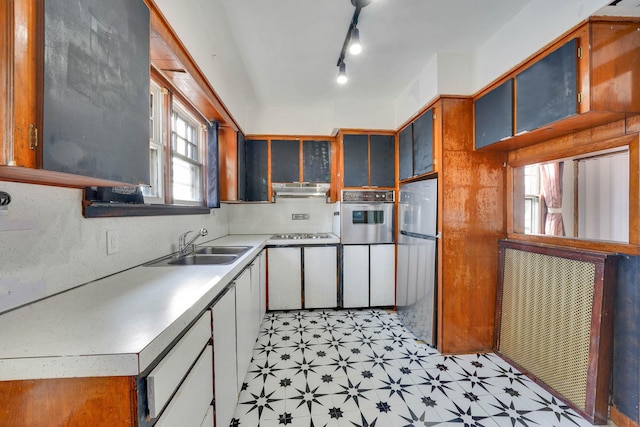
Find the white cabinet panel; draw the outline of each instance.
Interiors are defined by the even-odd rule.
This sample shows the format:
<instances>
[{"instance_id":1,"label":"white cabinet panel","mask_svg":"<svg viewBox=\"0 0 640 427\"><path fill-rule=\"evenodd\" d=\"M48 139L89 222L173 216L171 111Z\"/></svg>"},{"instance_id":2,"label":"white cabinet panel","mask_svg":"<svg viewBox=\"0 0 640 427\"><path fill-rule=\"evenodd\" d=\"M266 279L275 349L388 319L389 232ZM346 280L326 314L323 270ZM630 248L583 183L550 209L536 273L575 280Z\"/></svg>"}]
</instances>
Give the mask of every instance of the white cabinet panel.
<instances>
[{"instance_id":1,"label":"white cabinet panel","mask_svg":"<svg viewBox=\"0 0 640 427\"><path fill-rule=\"evenodd\" d=\"M370 306L391 306L395 305L395 245L391 244L383 244L379 245L370 245Z\"/></svg>"},{"instance_id":2,"label":"white cabinet panel","mask_svg":"<svg viewBox=\"0 0 640 427\"><path fill-rule=\"evenodd\" d=\"M259 328L261 322L260 311L260 263L257 257L250 266L251 282L251 321L253 342L257 339Z\"/></svg>"},{"instance_id":3,"label":"white cabinet panel","mask_svg":"<svg viewBox=\"0 0 640 427\"><path fill-rule=\"evenodd\" d=\"M365 307L369 306L369 245L345 245L343 248L343 307L348 308Z\"/></svg>"},{"instance_id":4,"label":"white cabinet panel","mask_svg":"<svg viewBox=\"0 0 640 427\"><path fill-rule=\"evenodd\" d=\"M192 427L199 427L203 420L213 398L212 378L213 376L213 359L212 347L208 345L180 387L155 425L158 427L172 427L177 426Z\"/></svg>"},{"instance_id":5,"label":"white cabinet panel","mask_svg":"<svg viewBox=\"0 0 640 427\"><path fill-rule=\"evenodd\" d=\"M332 308L337 307L337 247L304 247L304 304L305 308Z\"/></svg>"},{"instance_id":6,"label":"white cabinet panel","mask_svg":"<svg viewBox=\"0 0 640 427\"><path fill-rule=\"evenodd\" d=\"M216 303L212 309L213 324L214 360L215 408L216 426L228 426L232 420L238 397L236 347L236 334L235 289L232 285L228 290Z\"/></svg>"},{"instance_id":7,"label":"white cabinet panel","mask_svg":"<svg viewBox=\"0 0 640 427\"><path fill-rule=\"evenodd\" d=\"M151 419L157 417L181 382L211 336L211 314L208 310L200 318L160 362L147 377L147 389L148 405Z\"/></svg>"},{"instance_id":8,"label":"white cabinet panel","mask_svg":"<svg viewBox=\"0 0 640 427\"><path fill-rule=\"evenodd\" d=\"M266 250L263 250L258 257L259 261L260 276L260 280L259 293L260 291L259 300L260 307L259 312L259 319L260 325L263 320L266 313L267 282L266 271Z\"/></svg>"},{"instance_id":9,"label":"white cabinet panel","mask_svg":"<svg viewBox=\"0 0 640 427\"><path fill-rule=\"evenodd\" d=\"M235 280L236 300L236 326L237 360L237 384L238 390L240 390L250 363L252 352L257 336L257 329L255 324L257 323L257 302L257 289L252 293L251 269L247 269Z\"/></svg>"},{"instance_id":10,"label":"white cabinet panel","mask_svg":"<svg viewBox=\"0 0 640 427\"><path fill-rule=\"evenodd\" d=\"M279 310L302 309L302 296L301 247L284 248L268 248L268 305L270 310Z\"/></svg>"},{"instance_id":11,"label":"white cabinet panel","mask_svg":"<svg viewBox=\"0 0 640 427\"><path fill-rule=\"evenodd\" d=\"M213 427L214 425L214 415L213 406L209 406L209 407L201 424L200 427Z\"/></svg>"}]
</instances>

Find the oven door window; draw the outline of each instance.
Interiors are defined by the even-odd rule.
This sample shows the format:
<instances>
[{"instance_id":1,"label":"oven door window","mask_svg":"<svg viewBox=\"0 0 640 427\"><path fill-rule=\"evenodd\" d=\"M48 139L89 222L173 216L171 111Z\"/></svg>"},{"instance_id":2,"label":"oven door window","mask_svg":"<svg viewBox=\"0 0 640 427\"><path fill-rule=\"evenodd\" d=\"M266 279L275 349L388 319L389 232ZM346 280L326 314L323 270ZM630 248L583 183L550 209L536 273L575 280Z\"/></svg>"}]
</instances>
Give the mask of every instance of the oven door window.
<instances>
[{"instance_id":1,"label":"oven door window","mask_svg":"<svg viewBox=\"0 0 640 427\"><path fill-rule=\"evenodd\" d=\"M357 210L352 212L352 224L364 224L368 225L375 224L384 224L384 211L378 210Z\"/></svg>"}]
</instances>

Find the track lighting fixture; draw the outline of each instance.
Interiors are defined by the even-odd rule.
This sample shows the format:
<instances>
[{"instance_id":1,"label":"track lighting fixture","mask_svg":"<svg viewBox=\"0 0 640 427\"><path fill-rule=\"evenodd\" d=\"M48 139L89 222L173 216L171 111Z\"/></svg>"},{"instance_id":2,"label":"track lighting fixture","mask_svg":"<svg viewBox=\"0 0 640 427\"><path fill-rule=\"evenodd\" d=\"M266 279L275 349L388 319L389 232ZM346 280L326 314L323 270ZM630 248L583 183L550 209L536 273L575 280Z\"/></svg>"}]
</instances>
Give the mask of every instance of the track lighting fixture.
<instances>
[{"instance_id":1,"label":"track lighting fixture","mask_svg":"<svg viewBox=\"0 0 640 427\"><path fill-rule=\"evenodd\" d=\"M361 53L362 47L360 42L359 31L357 27L359 17L361 9L369 4L373 0L351 0L352 5L356 7L344 41L337 64L339 70L337 78L337 82L344 85L347 81L346 68L344 61L347 49L348 47L350 53L354 55Z\"/></svg>"},{"instance_id":2,"label":"track lighting fixture","mask_svg":"<svg viewBox=\"0 0 640 427\"><path fill-rule=\"evenodd\" d=\"M339 71L337 77L337 83L342 84L343 84L347 83L348 79L347 75L346 74L346 65L343 61L339 66Z\"/></svg>"},{"instance_id":3,"label":"track lighting fixture","mask_svg":"<svg viewBox=\"0 0 640 427\"><path fill-rule=\"evenodd\" d=\"M362 48L359 37L359 31L355 25L351 32L349 46L349 53L356 55L360 54L362 50Z\"/></svg>"}]
</instances>

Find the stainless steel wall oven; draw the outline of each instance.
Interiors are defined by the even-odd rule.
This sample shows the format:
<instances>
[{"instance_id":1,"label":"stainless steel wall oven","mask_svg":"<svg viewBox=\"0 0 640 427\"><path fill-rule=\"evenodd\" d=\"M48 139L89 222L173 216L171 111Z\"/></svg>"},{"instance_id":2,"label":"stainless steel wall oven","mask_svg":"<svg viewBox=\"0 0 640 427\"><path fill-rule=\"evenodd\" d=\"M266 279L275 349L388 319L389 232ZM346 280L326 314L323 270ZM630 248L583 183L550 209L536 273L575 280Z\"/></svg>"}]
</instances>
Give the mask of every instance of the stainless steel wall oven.
<instances>
[{"instance_id":1,"label":"stainless steel wall oven","mask_svg":"<svg viewBox=\"0 0 640 427\"><path fill-rule=\"evenodd\" d=\"M343 190L341 196L341 243L346 244L375 244L394 243L394 206L395 192L391 190Z\"/></svg>"}]
</instances>

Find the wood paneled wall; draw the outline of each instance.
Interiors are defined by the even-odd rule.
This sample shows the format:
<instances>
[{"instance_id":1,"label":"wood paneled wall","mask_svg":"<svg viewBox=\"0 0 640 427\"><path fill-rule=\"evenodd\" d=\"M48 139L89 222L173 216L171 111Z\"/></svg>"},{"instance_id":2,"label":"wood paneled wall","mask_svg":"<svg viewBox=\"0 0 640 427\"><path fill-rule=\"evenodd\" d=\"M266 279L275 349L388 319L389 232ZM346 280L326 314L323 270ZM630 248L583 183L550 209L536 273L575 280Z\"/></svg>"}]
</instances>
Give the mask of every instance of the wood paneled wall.
<instances>
[{"instance_id":1,"label":"wood paneled wall","mask_svg":"<svg viewBox=\"0 0 640 427\"><path fill-rule=\"evenodd\" d=\"M442 98L435 108L436 119L434 125L436 164L439 180L439 206L438 229L441 233L438 252L438 349L444 353L466 353L491 351L493 345L498 256L498 240L506 235L504 216L504 164L507 154L498 152L477 152L473 150L473 105L471 99L453 98Z\"/></svg>"}]
</instances>

